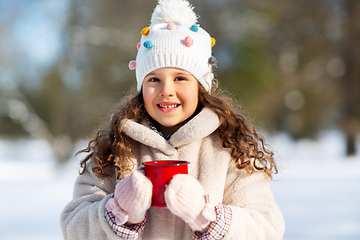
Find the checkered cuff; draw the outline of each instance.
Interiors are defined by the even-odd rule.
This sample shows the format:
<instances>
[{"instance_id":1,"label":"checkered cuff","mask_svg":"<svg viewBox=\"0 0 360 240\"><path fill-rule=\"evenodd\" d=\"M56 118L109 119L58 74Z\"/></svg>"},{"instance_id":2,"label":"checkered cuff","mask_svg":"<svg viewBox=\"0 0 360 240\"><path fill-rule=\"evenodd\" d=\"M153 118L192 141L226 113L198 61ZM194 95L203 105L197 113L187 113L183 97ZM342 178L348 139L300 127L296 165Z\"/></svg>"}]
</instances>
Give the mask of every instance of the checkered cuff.
<instances>
[{"instance_id":1,"label":"checkered cuff","mask_svg":"<svg viewBox=\"0 0 360 240\"><path fill-rule=\"evenodd\" d=\"M122 239L129 240L134 240L139 238L142 234L144 230L146 221L146 215L142 222L128 226L122 225L117 225L115 220L115 216L112 212L108 211L105 207L105 217L108 223L117 236L121 237Z\"/></svg>"},{"instance_id":2,"label":"checkered cuff","mask_svg":"<svg viewBox=\"0 0 360 240\"><path fill-rule=\"evenodd\" d=\"M196 240L211 240L222 239L226 234L229 228L231 221L232 217L232 213L231 208L227 206L220 203L215 206L216 218L215 222L211 222L209 227L207 231L203 233L202 233L198 231L193 231L192 239Z\"/></svg>"}]
</instances>

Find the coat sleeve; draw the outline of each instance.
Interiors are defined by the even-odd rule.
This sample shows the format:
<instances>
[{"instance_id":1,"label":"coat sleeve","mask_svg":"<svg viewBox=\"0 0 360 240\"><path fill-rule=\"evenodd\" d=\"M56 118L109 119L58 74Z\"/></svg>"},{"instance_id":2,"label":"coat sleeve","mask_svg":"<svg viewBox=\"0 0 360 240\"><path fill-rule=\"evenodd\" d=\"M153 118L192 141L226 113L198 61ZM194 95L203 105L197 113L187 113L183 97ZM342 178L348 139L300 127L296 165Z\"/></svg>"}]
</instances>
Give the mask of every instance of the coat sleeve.
<instances>
[{"instance_id":1,"label":"coat sleeve","mask_svg":"<svg viewBox=\"0 0 360 240\"><path fill-rule=\"evenodd\" d=\"M95 176L92 170L92 165L96 164L92 160L87 163L86 171L76 179L74 189L73 200L66 205L61 214L60 221L64 239L68 239L70 240L75 239L79 240L84 239L112 239L117 240L121 239L116 235L107 222L105 218L105 204L115 189L116 181L116 177L102 179Z\"/></svg>"},{"instance_id":2,"label":"coat sleeve","mask_svg":"<svg viewBox=\"0 0 360 240\"><path fill-rule=\"evenodd\" d=\"M275 202L273 194L270 188L270 179L261 171L257 171L248 177L244 172L236 168L235 163L231 160L227 176L224 193L223 203L231 208L232 212L232 219L227 233L223 239L226 240L234 239L249 240L282 240L285 229L285 223L281 211Z\"/></svg>"}]
</instances>

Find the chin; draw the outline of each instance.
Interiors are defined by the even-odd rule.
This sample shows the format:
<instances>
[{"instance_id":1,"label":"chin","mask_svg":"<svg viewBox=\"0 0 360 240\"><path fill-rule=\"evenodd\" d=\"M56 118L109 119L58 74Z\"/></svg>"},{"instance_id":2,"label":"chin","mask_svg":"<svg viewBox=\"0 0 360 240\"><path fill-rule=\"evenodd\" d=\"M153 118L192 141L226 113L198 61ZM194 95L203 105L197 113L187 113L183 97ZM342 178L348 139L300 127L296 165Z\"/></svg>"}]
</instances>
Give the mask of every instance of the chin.
<instances>
[{"instance_id":1,"label":"chin","mask_svg":"<svg viewBox=\"0 0 360 240\"><path fill-rule=\"evenodd\" d=\"M170 128L175 126L178 124L174 123L160 123L162 122L158 123L164 127Z\"/></svg>"}]
</instances>

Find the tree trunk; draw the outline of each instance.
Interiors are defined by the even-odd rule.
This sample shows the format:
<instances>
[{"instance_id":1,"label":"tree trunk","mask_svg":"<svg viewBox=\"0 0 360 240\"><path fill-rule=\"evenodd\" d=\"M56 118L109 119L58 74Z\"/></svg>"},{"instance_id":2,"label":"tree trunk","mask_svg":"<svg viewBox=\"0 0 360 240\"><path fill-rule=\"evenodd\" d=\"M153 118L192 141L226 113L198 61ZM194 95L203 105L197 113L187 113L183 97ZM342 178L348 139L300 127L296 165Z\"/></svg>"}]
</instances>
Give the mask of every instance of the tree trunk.
<instances>
[{"instance_id":1,"label":"tree trunk","mask_svg":"<svg viewBox=\"0 0 360 240\"><path fill-rule=\"evenodd\" d=\"M346 153L348 156L356 154L355 142L357 133L357 115L359 99L359 88L360 74L359 70L360 62L360 4L359 0L346 0L346 9L348 16L347 22L345 23L344 34L344 57L346 68L346 72L342 83L344 90L344 110L343 129L346 136Z\"/></svg>"}]
</instances>

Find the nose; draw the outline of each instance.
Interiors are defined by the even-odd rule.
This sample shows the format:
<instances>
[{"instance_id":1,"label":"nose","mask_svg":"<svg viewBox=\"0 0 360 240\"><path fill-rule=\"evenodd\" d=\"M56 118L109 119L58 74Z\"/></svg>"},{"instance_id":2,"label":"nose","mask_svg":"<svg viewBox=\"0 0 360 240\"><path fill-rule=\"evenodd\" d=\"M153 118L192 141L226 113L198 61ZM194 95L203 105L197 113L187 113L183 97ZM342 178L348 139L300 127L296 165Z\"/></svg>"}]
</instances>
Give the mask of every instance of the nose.
<instances>
[{"instance_id":1,"label":"nose","mask_svg":"<svg viewBox=\"0 0 360 240\"><path fill-rule=\"evenodd\" d=\"M163 82L162 87L160 93L161 96L164 97L174 96L175 94L175 90L173 82L174 81L168 80L164 81Z\"/></svg>"}]
</instances>

